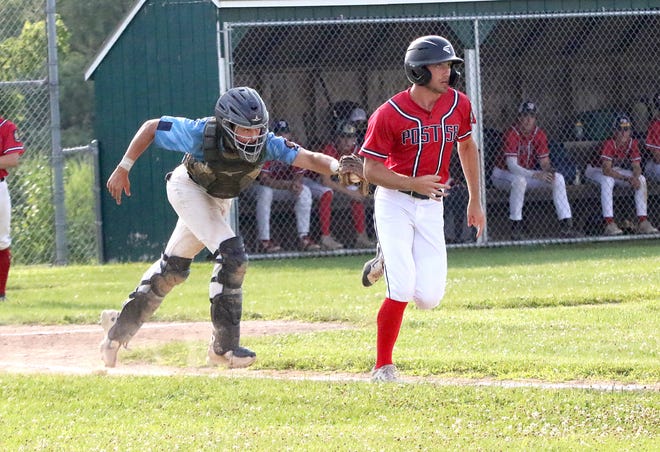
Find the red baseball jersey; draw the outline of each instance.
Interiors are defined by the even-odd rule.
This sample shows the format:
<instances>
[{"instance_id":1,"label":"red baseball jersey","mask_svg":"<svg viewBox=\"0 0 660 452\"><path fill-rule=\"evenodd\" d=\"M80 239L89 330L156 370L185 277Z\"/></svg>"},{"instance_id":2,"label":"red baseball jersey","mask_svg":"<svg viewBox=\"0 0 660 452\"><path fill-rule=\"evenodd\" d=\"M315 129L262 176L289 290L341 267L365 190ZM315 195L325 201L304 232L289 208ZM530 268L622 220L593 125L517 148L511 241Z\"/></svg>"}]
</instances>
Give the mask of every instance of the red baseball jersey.
<instances>
[{"instance_id":1,"label":"red baseball jersey","mask_svg":"<svg viewBox=\"0 0 660 452\"><path fill-rule=\"evenodd\" d=\"M0 155L7 155L13 153L18 153L23 154L24 148L22 143L18 135L17 127L10 121L0 117ZM5 178L8 174L6 169L0 169L0 178Z\"/></svg>"},{"instance_id":2,"label":"red baseball jersey","mask_svg":"<svg viewBox=\"0 0 660 452\"><path fill-rule=\"evenodd\" d=\"M660 151L660 119L654 119L650 125L648 131L646 139L646 147L653 151Z\"/></svg>"},{"instance_id":3,"label":"red baseball jersey","mask_svg":"<svg viewBox=\"0 0 660 452\"><path fill-rule=\"evenodd\" d=\"M505 133L503 139L503 152L499 154L497 165L503 169L507 169L506 158L515 157L519 166L531 170L536 169L540 160L549 156L549 152L547 136L545 132L537 125L529 135L525 135L515 126L511 126Z\"/></svg>"},{"instance_id":4,"label":"red baseball jersey","mask_svg":"<svg viewBox=\"0 0 660 452\"><path fill-rule=\"evenodd\" d=\"M451 88L437 100L431 112L425 110L413 101L408 90L400 92L379 107L370 118L364 142L360 150L359 155L381 161L390 169L397 173L414 177L432 174L439 175L443 184L449 180L449 166L454 143L467 140L472 134L472 125L475 121L472 112L471 103L465 94Z\"/></svg>"},{"instance_id":5,"label":"red baseball jersey","mask_svg":"<svg viewBox=\"0 0 660 452\"><path fill-rule=\"evenodd\" d=\"M630 138L627 143L620 147L617 147L615 139L612 138L605 141L601 153L600 158L601 162L607 160L611 161L613 167L630 168L630 164L633 162L641 162L641 156L639 151L638 140Z\"/></svg>"}]
</instances>

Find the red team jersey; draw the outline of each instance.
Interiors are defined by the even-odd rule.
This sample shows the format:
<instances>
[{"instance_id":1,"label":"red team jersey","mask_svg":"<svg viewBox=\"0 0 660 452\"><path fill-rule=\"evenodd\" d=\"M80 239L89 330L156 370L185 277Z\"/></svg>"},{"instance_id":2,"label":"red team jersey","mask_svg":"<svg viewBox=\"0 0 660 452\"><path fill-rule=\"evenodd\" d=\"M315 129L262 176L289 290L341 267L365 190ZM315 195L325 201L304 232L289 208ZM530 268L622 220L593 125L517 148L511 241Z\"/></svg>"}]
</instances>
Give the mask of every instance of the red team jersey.
<instances>
[{"instance_id":1,"label":"red team jersey","mask_svg":"<svg viewBox=\"0 0 660 452\"><path fill-rule=\"evenodd\" d=\"M24 149L23 145L18 135L17 128L12 122L1 117L0 118L0 155L6 155L17 152L23 155ZM9 173L4 169L0 169L0 178L6 177Z\"/></svg>"},{"instance_id":2,"label":"red team jersey","mask_svg":"<svg viewBox=\"0 0 660 452\"><path fill-rule=\"evenodd\" d=\"M545 132L537 126L530 134L526 136L514 126L506 131L503 138L503 152L499 154L497 166L504 170L508 169L506 162L506 158L513 157L517 158L518 165L526 169L532 170L537 168L538 161L549 156L549 152L547 136Z\"/></svg>"},{"instance_id":3,"label":"red team jersey","mask_svg":"<svg viewBox=\"0 0 660 452\"><path fill-rule=\"evenodd\" d=\"M654 119L650 125L648 131L646 139L646 147L653 151L660 151L660 119ZM660 163L659 161L655 163Z\"/></svg>"},{"instance_id":4,"label":"red team jersey","mask_svg":"<svg viewBox=\"0 0 660 452\"><path fill-rule=\"evenodd\" d=\"M446 183L449 178L449 166L454 143L464 141L470 137L472 132L471 127L474 122L470 102L465 94L451 88L438 99L431 112L426 111L413 101L408 90L398 93L377 109L370 118L363 146L358 153L364 157L382 161L386 167L397 173L413 177L432 174L441 176L440 183Z\"/></svg>"},{"instance_id":5,"label":"red team jersey","mask_svg":"<svg viewBox=\"0 0 660 452\"><path fill-rule=\"evenodd\" d=\"M630 169L632 162L641 162L641 156L639 151L638 140L631 138L625 145L620 148L616 146L614 139L608 139L604 144L600 156L600 162L608 160L612 162L612 167L626 168Z\"/></svg>"}]
</instances>

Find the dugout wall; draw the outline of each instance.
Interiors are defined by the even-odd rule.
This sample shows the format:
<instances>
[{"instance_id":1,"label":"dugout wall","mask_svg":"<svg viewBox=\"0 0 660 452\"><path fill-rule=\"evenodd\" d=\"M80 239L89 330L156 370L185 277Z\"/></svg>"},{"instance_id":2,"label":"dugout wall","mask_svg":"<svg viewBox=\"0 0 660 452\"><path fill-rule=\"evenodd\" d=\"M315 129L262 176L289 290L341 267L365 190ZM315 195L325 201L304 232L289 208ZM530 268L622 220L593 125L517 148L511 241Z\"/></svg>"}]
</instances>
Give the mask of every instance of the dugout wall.
<instances>
[{"instance_id":1,"label":"dugout wall","mask_svg":"<svg viewBox=\"0 0 660 452\"><path fill-rule=\"evenodd\" d=\"M566 2L542 2L547 11L527 11L527 2L420 2L404 5L386 1L371 5L303 6L311 2L260 2L266 7L244 6L254 2L136 2L136 8L87 71L86 77L95 79L97 102L97 129L101 150L102 180L106 180L141 121L166 113L195 117L210 115L219 90L229 86L250 85L262 92L273 118L287 118L299 141L315 151L329 139L335 120L332 105L344 99L356 103L369 112L407 84L401 65L406 46L414 37L424 34L443 34L453 42L459 55L467 59L461 87L470 94L478 117L477 135L483 152L485 197L490 226L484 244L508 244L507 222L507 195L489 186L490 171L501 133L512 120L519 102L529 99L539 103L539 120L565 159L574 217L588 240L600 240L598 195L574 175L607 132L608 117L619 111L639 112L638 131L650 113L647 98L658 89L658 2L631 2L629 10L603 11L604 2L590 2L591 11L546 12L553 8L566 8ZM153 259L162 249L176 220L165 198L162 177L177 163L179 158L153 149L139 161L132 173L133 196L119 207L105 194L103 202L106 260ZM528 242L559 240L550 199L541 193L530 195L524 211L528 221ZM347 245L343 252L366 252L353 247L354 229L346 203L337 202L333 209L333 233ZM298 255L289 237L295 232L293 208L283 205L275 209L273 230L280 242L291 246L281 256ZM253 199L239 199L238 222L250 248L255 241ZM578 144L572 135L576 119L584 119L587 135ZM658 212L656 191L649 191L649 207L656 222ZM449 241L465 240L459 223L455 231L446 231ZM617 201L621 212L629 212L629 201L624 194ZM318 218L312 218L314 233L318 238ZM367 204L367 223L371 213Z\"/></svg>"}]
</instances>

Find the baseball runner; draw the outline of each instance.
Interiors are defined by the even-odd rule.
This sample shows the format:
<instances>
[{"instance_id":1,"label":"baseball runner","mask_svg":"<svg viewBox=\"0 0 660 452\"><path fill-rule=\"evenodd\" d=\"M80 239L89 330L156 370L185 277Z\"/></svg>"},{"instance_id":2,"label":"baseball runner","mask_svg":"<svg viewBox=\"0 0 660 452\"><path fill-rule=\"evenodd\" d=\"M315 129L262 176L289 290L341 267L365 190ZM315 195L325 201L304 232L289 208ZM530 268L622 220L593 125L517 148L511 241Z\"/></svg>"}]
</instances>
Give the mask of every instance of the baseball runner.
<instances>
[{"instance_id":1,"label":"baseball runner","mask_svg":"<svg viewBox=\"0 0 660 452\"><path fill-rule=\"evenodd\" d=\"M465 94L452 88L458 76L455 66L464 60L457 57L450 42L441 36L424 36L413 41L408 47L404 61L405 73L413 87L397 94L377 109L369 120L364 143L359 153L365 158L364 175L369 182L377 185L375 193L375 223L387 288L386 295L377 316L377 357L372 373L372 381L397 381L397 371L392 358L393 349L399 333L405 308L411 300L421 309L432 309L438 305L445 293L447 266L443 219L443 197L450 188L448 184L450 156L456 143L469 192L467 223L477 228L477 236L481 235L485 220L479 196L479 176L478 149L472 137L471 125L474 121L470 102Z\"/></svg>"},{"instance_id":2,"label":"baseball runner","mask_svg":"<svg viewBox=\"0 0 660 452\"><path fill-rule=\"evenodd\" d=\"M0 117L0 302L5 301L6 286L11 262L11 253L10 249L11 243L10 227L11 221L11 200L6 179L8 175L7 169L15 167L19 164L19 158L24 152L23 144L19 136L18 130L14 123L4 118Z\"/></svg>"},{"instance_id":3,"label":"baseball runner","mask_svg":"<svg viewBox=\"0 0 660 452\"><path fill-rule=\"evenodd\" d=\"M585 175L588 179L600 185L602 214L605 222L604 235L611 236L624 234L614 220L614 213L613 190L615 185L630 187L635 191L634 199L638 221L636 232L642 234L648 234L657 233L658 231L647 218L647 183L641 169L641 157L637 139L632 138L632 123L626 115L619 115L613 123L613 136L604 142L599 156L585 168Z\"/></svg>"},{"instance_id":4,"label":"baseball runner","mask_svg":"<svg viewBox=\"0 0 660 452\"><path fill-rule=\"evenodd\" d=\"M106 367L115 367L120 346L126 346L145 321L149 319L169 292L188 277L192 260L205 247L216 257L209 286L210 310L213 331L207 354L207 362L234 368L247 367L255 361L256 353L240 345L240 323L242 311L242 285L248 261L242 238L233 232L227 221L232 199L254 182L265 162L275 160L326 174L343 171L338 160L319 153L311 152L268 131L268 111L259 94L249 87L238 87L223 93L216 103L214 116L195 120L169 116L146 121L135 134L122 159L108 180L107 187L117 204L121 204L122 193L130 196L129 172L134 163L152 142L159 148L184 153L183 162L167 176L167 197L178 216L178 221L161 257L143 275L136 289L128 297L121 311L104 311L100 319L107 332L100 346L101 354Z\"/></svg>"}]
</instances>

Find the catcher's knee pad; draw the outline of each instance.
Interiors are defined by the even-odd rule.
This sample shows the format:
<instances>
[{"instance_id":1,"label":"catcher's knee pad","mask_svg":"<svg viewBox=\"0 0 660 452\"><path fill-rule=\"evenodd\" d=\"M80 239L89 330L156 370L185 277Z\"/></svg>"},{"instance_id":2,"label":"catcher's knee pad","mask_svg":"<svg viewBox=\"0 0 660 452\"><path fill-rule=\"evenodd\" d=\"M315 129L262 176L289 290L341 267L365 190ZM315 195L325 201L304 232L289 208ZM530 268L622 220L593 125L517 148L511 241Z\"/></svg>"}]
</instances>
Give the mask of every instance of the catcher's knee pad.
<instances>
[{"instance_id":1,"label":"catcher's knee pad","mask_svg":"<svg viewBox=\"0 0 660 452\"><path fill-rule=\"evenodd\" d=\"M247 268L248 258L242 238L238 236L224 241L220 244L216 254L218 263L222 265L217 275L217 282L226 287L233 288L241 288Z\"/></svg>"},{"instance_id":2,"label":"catcher's knee pad","mask_svg":"<svg viewBox=\"0 0 660 452\"><path fill-rule=\"evenodd\" d=\"M160 264L160 273L156 273L151 276L149 283L154 293L161 297L163 297L169 293L173 287L185 281L189 275L192 259L163 255Z\"/></svg>"},{"instance_id":3,"label":"catcher's knee pad","mask_svg":"<svg viewBox=\"0 0 660 452\"><path fill-rule=\"evenodd\" d=\"M131 294L123 307L115 324L108 333L108 338L124 344L128 343L145 321L149 319L158 308L166 295L171 291L174 286L183 282L189 275L192 259L163 255L160 264L160 272L153 273L148 280L142 281L141 285Z\"/></svg>"}]
</instances>

